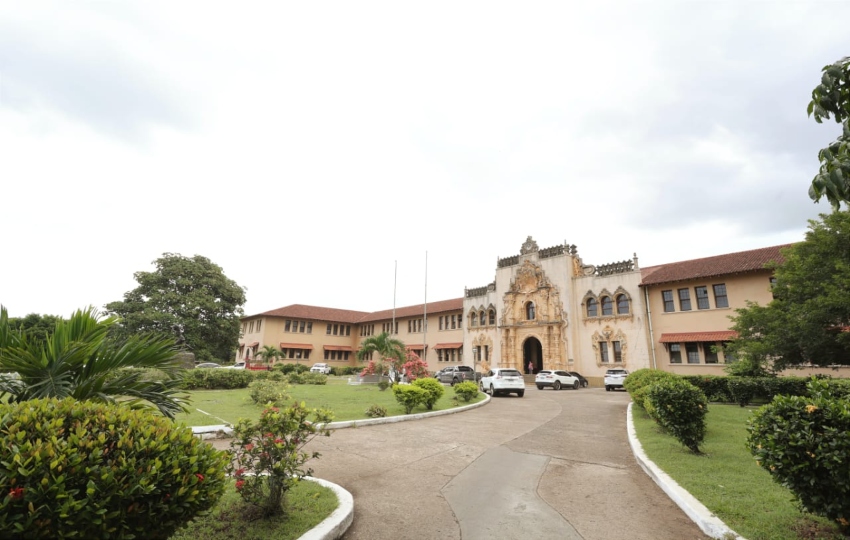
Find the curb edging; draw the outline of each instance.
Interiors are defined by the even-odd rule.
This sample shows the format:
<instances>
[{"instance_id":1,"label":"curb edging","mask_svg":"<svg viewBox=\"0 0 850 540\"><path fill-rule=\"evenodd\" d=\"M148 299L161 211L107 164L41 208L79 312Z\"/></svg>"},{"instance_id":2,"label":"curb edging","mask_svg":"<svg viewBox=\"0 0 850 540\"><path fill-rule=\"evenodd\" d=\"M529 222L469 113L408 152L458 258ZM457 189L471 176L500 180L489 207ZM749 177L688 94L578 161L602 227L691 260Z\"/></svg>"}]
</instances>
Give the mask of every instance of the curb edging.
<instances>
[{"instance_id":1,"label":"curb edging","mask_svg":"<svg viewBox=\"0 0 850 540\"><path fill-rule=\"evenodd\" d=\"M350 492L338 485L323 479L308 477L302 479L315 482L332 490L338 498L338 505L332 514L309 531L303 535L297 540L335 540L343 536L353 522L354 510L353 497Z\"/></svg>"}]
</instances>

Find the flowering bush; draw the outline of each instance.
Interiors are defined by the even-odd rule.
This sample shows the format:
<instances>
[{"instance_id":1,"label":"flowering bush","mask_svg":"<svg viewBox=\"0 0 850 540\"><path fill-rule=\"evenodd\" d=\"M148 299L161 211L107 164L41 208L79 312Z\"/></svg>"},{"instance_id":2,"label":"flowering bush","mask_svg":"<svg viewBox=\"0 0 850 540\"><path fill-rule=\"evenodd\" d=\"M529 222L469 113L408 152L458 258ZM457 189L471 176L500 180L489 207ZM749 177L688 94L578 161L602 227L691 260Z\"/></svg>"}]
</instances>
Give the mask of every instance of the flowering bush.
<instances>
[{"instance_id":1,"label":"flowering bush","mask_svg":"<svg viewBox=\"0 0 850 540\"><path fill-rule=\"evenodd\" d=\"M286 408L270 407L263 411L258 422L241 419L234 428L234 439L231 443L233 458L227 470L236 480L235 486L243 500L260 508L262 514L268 516L282 513L285 494L301 477L312 475L312 469L303 470L303 466L307 461L320 457L318 452L310 453L303 451L304 445L317 436L329 436L330 432L323 426L332 420L332 413L327 410L307 409L303 403L296 403ZM315 422L310 421L311 416Z\"/></svg>"},{"instance_id":2,"label":"flowering bush","mask_svg":"<svg viewBox=\"0 0 850 540\"><path fill-rule=\"evenodd\" d=\"M829 394L828 383L814 380L808 386L810 397L792 396L778 396L769 404L755 412L749 424L747 445L758 465L767 470L775 481L790 489L806 511L826 517L836 522L846 531L850 530L850 401L836 398Z\"/></svg>"},{"instance_id":3,"label":"flowering bush","mask_svg":"<svg viewBox=\"0 0 850 540\"><path fill-rule=\"evenodd\" d=\"M405 362L402 367L403 373L406 374L408 381L414 381L420 379L430 378L430 372L426 363L417 355L411 351L409 351Z\"/></svg>"},{"instance_id":4,"label":"flowering bush","mask_svg":"<svg viewBox=\"0 0 850 540\"><path fill-rule=\"evenodd\" d=\"M218 451L193 435L192 430L151 412L118 405L69 400L37 399L14 404L0 404L0 538L127 538L166 539L192 519L213 507L224 492L227 453Z\"/></svg>"}]
</instances>

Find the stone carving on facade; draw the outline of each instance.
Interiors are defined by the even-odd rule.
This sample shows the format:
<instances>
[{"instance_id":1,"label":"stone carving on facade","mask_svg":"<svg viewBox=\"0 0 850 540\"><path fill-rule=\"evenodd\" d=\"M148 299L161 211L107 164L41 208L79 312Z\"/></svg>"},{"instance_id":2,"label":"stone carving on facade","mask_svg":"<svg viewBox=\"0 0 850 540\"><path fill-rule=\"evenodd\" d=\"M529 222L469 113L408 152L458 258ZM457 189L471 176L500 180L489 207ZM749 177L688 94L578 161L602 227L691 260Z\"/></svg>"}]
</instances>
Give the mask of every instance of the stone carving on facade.
<instances>
[{"instance_id":1,"label":"stone carving on facade","mask_svg":"<svg viewBox=\"0 0 850 540\"><path fill-rule=\"evenodd\" d=\"M591 342L596 365L600 367L624 366L627 361L627 338L625 333L620 329L615 330L606 325L603 329L595 331L591 337ZM601 357L599 343L602 342L607 343L608 358L609 362L602 362ZM616 361L614 355L615 353L613 345L614 341L619 342L620 350L620 361Z\"/></svg>"},{"instance_id":2,"label":"stone carving on facade","mask_svg":"<svg viewBox=\"0 0 850 540\"><path fill-rule=\"evenodd\" d=\"M520 251L521 255L526 255L531 253L538 252L539 250L538 244L533 240L531 236L528 236L526 241L522 245Z\"/></svg>"}]
</instances>

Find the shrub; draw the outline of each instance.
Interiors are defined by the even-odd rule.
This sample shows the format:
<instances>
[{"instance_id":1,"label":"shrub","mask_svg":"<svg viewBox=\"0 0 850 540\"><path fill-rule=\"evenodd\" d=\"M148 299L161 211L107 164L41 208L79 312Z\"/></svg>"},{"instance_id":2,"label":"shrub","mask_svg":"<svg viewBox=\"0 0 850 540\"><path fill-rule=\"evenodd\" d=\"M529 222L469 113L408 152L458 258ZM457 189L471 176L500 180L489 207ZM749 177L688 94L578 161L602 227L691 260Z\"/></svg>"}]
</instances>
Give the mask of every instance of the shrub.
<instances>
[{"instance_id":1,"label":"shrub","mask_svg":"<svg viewBox=\"0 0 850 540\"><path fill-rule=\"evenodd\" d=\"M276 364L273 369L278 370L285 374L298 373L304 373L310 369L307 365L303 364L286 363L282 364Z\"/></svg>"},{"instance_id":2,"label":"shrub","mask_svg":"<svg viewBox=\"0 0 850 540\"><path fill-rule=\"evenodd\" d=\"M729 377L712 375L687 375L681 377L703 391L709 401L729 403L733 402L732 396L728 388L728 384Z\"/></svg>"},{"instance_id":3,"label":"shrub","mask_svg":"<svg viewBox=\"0 0 850 540\"><path fill-rule=\"evenodd\" d=\"M837 522L846 532L850 523L850 402L830 396L830 385L822 381L813 380L808 386L810 397L790 396L779 396L755 412L749 424L747 444L758 465L767 470L775 481L789 488L806 511L826 517Z\"/></svg>"},{"instance_id":4,"label":"shrub","mask_svg":"<svg viewBox=\"0 0 850 540\"><path fill-rule=\"evenodd\" d=\"M247 370L242 370L219 368L198 368L186 370L184 374L183 387L188 390L201 389L225 389L246 388L252 382L254 377L253 373Z\"/></svg>"},{"instance_id":5,"label":"shrub","mask_svg":"<svg viewBox=\"0 0 850 540\"><path fill-rule=\"evenodd\" d=\"M387 389L390 385L389 381L384 380L380 380L377 384L379 390L383 391Z\"/></svg>"},{"instance_id":6,"label":"shrub","mask_svg":"<svg viewBox=\"0 0 850 540\"><path fill-rule=\"evenodd\" d=\"M375 404L367 408L365 412L366 416L371 418L386 417L387 415L387 410L385 407Z\"/></svg>"},{"instance_id":7,"label":"shrub","mask_svg":"<svg viewBox=\"0 0 850 540\"><path fill-rule=\"evenodd\" d=\"M405 408L405 413L408 414L417 406L424 403L428 395L427 391L417 386L409 385L394 385L392 389L397 402Z\"/></svg>"},{"instance_id":8,"label":"shrub","mask_svg":"<svg viewBox=\"0 0 850 540\"><path fill-rule=\"evenodd\" d=\"M313 473L311 469L304 470L303 466L308 460L320 457L318 452L308 453L303 451L304 446L317 435L330 436L324 425L332 420L332 414L326 410L307 409L303 404L296 403L285 409L274 407L265 409L257 423L242 418L234 428L234 439L231 443L233 459L227 469L236 479L235 486L244 501L259 507L263 515L268 516L282 513L285 494L300 479Z\"/></svg>"},{"instance_id":9,"label":"shrub","mask_svg":"<svg viewBox=\"0 0 850 540\"><path fill-rule=\"evenodd\" d=\"M415 380L411 384L414 386L421 388L427 392L427 396L423 402L427 410L432 410L434 405L443 395L445 391L445 387L438 381L432 378L420 378Z\"/></svg>"},{"instance_id":10,"label":"shrub","mask_svg":"<svg viewBox=\"0 0 850 540\"><path fill-rule=\"evenodd\" d=\"M736 377L730 377L727 382L728 391L732 398L732 401L743 407L749 404L755 398L763 393L762 384L760 378Z\"/></svg>"},{"instance_id":11,"label":"shrub","mask_svg":"<svg viewBox=\"0 0 850 540\"><path fill-rule=\"evenodd\" d=\"M322 385L327 385L328 376L324 374L320 373L307 372L302 375L304 382L301 384Z\"/></svg>"},{"instance_id":12,"label":"shrub","mask_svg":"<svg viewBox=\"0 0 850 540\"><path fill-rule=\"evenodd\" d=\"M264 380L253 381L249 386L249 390L250 396L253 402L259 405L265 405L270 403L274 405L280 405L286 402L289 398L287 391L286 383Z\"/></svg>"},{"instance_id":13,"label":"shrub","mask_svg":"<svg viewBox=\"0 0 850 540\"><path fill-rule=\"evenodd\" d=\"M456 397L461 399L466 402L470 401L478 395L479 391L478 385L472 381L463 381L465 382L458 383L453 386Z\"/></svg>"},{"instance_id":14,"label":"shrub","mask_svg":"<svg viewBox=\"0 0 850 540\"><path fill-rule=\"evenodd\" d=\"M272 370L270 371L252 371L254 380L265 380L277 382L288 382L288 378L282 371L278 370Z\"/></svg>"},{"instance_id":15,"label":"shrub","mask_svg":"<svg viewBox=\"0 0 850 540\"><path fill-rule=\"evenodd\" d=\"M654 420L694 453L700 453L699 446L704 439L706 427L705 418L708 403L704 394L697 388L691 384L679 378L662 380L650 386L646 396L647 411Z\"/></svg>"},{"instance_id":16,"label":"shrub","mask_svg":"<svg viewBox=\"0 0 850 540\"><path fill-rule=\"evenodd\" d=\"M644 404L646 396L650 387L657 382L664 380L675 379L679 378L677 374L655 369L640 369L628 375L624 381L624 387L629 393L634 403L641 408L645 408Z\"/></svg>"},{"instance_id":17,"label":"shrub","mask_svg":"<svg viewBox=\"0 0 850 540\"><path fill-rule=\"evenodd\" d=\"M224 491L227 453L218 451L193 435L191 429L176 425L170 420L151 412L122 406L73 400L38 399L14 404L0 404L0 495L0 529L4 538L132 538L165 538L216 503Z\"/></svg>"}]
</instances>

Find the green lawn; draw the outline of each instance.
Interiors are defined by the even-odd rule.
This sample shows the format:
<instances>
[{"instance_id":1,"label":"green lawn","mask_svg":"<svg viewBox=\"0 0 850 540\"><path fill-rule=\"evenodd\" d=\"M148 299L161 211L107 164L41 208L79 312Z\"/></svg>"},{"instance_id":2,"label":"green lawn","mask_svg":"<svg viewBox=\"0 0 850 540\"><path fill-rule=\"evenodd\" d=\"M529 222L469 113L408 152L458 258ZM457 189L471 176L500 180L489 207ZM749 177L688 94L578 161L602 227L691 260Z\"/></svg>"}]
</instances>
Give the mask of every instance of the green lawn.
<instances>
[{"instance_id":1,"label":"green lawn","mask_svg":"<svg viewBox=\"0 0 850 540\"><path fill-rule=\"evenodd\" d=\"M297 539L329 516L338 507L338 500L333 491L312 481L301 481L287 493L285 505L286 514L275 518L263 519L256 518L252 507L242 502L231 481L223 496L208 515L196 518L185 528L172 535L170 540L282 540Z\"/></svg>"},{"instance_id":2,"label":"green lawn","mask_svg":"<svg viewBox=\"0 0 850 540\"><path fill-rule=\"evenodd\" d=\"M404 415L404 408L397 403L390 389L382 391L375 385L347 385L347 377L337 378L331 377L326 385L294 385L289 387L289 393L293 399L305 402L309 408L327 407L333 411L335 421L366 419L365 411L371 404L386 407L388 416ZM191 412L177 416L176 420L191 426L200 426L227 423L234 424L239 418L258 419L262 408L251 401L248 388L235 390L198 390L189 392L191 400ZM434 406L433 410L442 410L470 404L463 401L455 402L453 388L446 386L444 395ZM413 410L414 413L426 412L424 406ZM471 403L484 399L484 395L480 394Z\"/></svg>"},{"instance_id":3,"label":"green lawn","mask_svg":"<svg viewBox=\"0 0 850 540\"><path fill-rule=\"evenodd\" d=\"M747 421L755 408L743 408L733 405L711 404L707 416L707 435L702 448L704 456L693 455L671 436L663 433L641 408L633 406L633 417L637 435L648 457L734 530L749 540L806 540L843 538L830 521L801 512L796 506L791 492L773 481L768 473L757 466L754 459L745 446Z\"/></svg>"}]
</instances>

